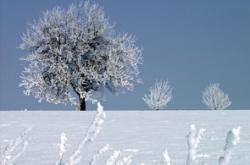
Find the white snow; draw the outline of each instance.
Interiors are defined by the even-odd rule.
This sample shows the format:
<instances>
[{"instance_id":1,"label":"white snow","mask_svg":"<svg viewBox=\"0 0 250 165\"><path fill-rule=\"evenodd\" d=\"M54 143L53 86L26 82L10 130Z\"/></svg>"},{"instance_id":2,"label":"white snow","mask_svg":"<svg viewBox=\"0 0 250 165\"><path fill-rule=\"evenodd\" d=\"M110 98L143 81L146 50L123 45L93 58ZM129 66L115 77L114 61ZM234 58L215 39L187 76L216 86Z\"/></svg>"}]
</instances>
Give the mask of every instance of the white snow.
<instances>
[{"instance_id":1,"label":"white snow","mask_svg":"<svg viewBox=\"0 0 250 165\"><path fill-rule=\"evenodd\" d=\"M99 153L100 149L108 143L110 147L108 151L103 152L94 160L96 165L103 165L112 156L118 155L120 161L133 161L129 164L143 164L148 165L161 164L163 157L163 151L167 148L168 153L171 158L171 165L182 165L186 163L188 149L186 136L190 130L190 125L193 124L198 128L204 128L206 130L197 149L197 153L201 153L208 156L198 157L208 165L218 165L219 158L224 155L225 138L227 140L227 134L231 129L234 136L238 139L237 129L232 129L241 126L240 135L240 142L233 149L230 155L230 165L250 165L250 111L242 111L238 110L232 111L202 111L106 111L106 117L102 123L101 130L93 142L85 144L81 151L81 164L88 165L94 155ZM0 149L6 146L10 140L15 139L20 136L25 129L33 127L27 134L28 138L28 144L25 151L16 161L16 165L51 165L58 161L58 143L60 143L60 136L63 131L67 137L66 151L63 155L63 160L68 161L82 140L86 135L86 133L97 112L62 111L64 112L52 111L0 111ZM16 149L20 151L21 147Z\"/></svg>"}]
</instances>

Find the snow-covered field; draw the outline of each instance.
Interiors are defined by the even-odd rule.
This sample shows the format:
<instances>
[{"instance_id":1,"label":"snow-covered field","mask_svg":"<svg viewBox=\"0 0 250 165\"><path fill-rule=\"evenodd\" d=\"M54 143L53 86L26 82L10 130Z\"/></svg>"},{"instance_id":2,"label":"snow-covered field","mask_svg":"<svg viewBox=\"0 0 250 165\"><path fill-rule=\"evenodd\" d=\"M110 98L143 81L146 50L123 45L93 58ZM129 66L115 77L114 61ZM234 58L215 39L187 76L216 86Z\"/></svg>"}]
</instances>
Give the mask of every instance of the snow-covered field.
<instances>
[{"instance_id":1,"label":"snow-covered field","mask_svg":"<svg viewBox=\"0 0 250 165\"><path fill-rule=\"evenodd\" d=\"M186 135L188 134L190 125L194 124L199 128L207 129L204 134L198 147L198 153L205 154L206 158L200 158L210 165L218 165L218 159L223 153L223 149L227 132L231 129L241 125L240 143L234 148L230 165L250 165L250 111L242 111L236 110L234 111L106 111L106 117L101 130L94 142L86 144L81 153L82 159L80 164L87 165L93 154L106 144L109 144L111 149L101 155L97 160L96 165L103 165L106 160L117 150L121 151L123 155L132 155L132 164L159 165L162 159L162 154L167 146L169 155L172 161L171 165L181 165L185 164L187 156L187 146ZM87 129L95 116L95 112L59 111L0 111L0 145L2 149L12 140L19 136L26 128L33 127L27 134L28 145L25 151L16 161L16 165L48 165L55 164L58 160L60 136L63 131L68 139L66 147L66 152L62 160L67 161L77 147L84 136Z\"/></svg>"}]
</instances>

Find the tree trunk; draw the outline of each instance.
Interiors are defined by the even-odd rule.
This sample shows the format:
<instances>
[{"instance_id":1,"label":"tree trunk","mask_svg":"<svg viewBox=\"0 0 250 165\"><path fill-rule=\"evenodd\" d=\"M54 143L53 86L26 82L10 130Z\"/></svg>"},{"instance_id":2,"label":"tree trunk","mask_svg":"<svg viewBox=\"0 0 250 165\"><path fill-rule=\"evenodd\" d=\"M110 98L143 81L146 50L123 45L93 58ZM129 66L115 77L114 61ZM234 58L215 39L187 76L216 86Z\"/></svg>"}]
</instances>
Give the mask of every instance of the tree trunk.
<instances>
[{"instance_id":1,"label":"tree trunk","mask_svg":"<svg viewBox=\"0 0 250 165\"><path fill-rule=\"evenodd\" d=\"M80 98L79 102L80 106L79 105L80 111L86 111L86 102L85 98Z\"/></svg>"}]
</instances>

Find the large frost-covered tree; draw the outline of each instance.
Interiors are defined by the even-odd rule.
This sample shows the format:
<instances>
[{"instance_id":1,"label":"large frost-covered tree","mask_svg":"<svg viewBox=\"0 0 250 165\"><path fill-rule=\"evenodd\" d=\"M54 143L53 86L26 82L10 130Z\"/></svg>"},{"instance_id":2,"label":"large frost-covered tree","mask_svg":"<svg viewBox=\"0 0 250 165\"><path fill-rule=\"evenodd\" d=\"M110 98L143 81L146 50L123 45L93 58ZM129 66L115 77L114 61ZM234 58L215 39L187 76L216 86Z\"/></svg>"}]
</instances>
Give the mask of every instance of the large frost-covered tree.
<instances>
[{"instance_id":1,"label":"large frost-covered tree","mask_svg":"<svg viewBox=\"0 0 250 165\"><path fill-rule=\"evenodd\" d=\"M72 5L67 9L56 7L49 11L44 12L41 18L30 26L27 31L22 37L22 41L20 48L26 50L28 54L24 59L28 64L21 75L22 81L19 85L24 87L24 93L27 95L32 95L40 101L45 100L51 103L75 103L75 97L77 96L79 100L79 110L86 110L86 100L95 98L96 94L102 92L107 89L113 93L117 93L123 90L132 90L135 82L139 81L139 77L138 65L142 63L142 58L141 49L136 46L134 37L128 34L116 34L104 13L103 9L98 4L92 3L88 2L77 5Z\"/></svg>"},{"instance_id":2,"label":"large frost-covered tree","mask_svg":"<svg viewBox=\"0 0 250 165\"><path fill-rule=\"evenodd\" d=\"M150 89L149 94L145 94L143 98L144 102L148 105L148 107L152 109L157 110L164 108L172 99L173 98L172 93L172 88L168 82L169 81L156 81L156 83Z\"/></svg>"},{"instance_id":3,"label":"large frost-covered tree","mask_svg":"<svg viewBox=\"0 0 250 165\"><path fill-rule=\"evenodd\" d=\"M229 99L228 95L225 94L220 88L218 83L217 83L209 85L203 92L202 95L203 102L209 109L214 110L223 110L230 106L231 105L231 101Z\"/></svg>"}]
</instances>

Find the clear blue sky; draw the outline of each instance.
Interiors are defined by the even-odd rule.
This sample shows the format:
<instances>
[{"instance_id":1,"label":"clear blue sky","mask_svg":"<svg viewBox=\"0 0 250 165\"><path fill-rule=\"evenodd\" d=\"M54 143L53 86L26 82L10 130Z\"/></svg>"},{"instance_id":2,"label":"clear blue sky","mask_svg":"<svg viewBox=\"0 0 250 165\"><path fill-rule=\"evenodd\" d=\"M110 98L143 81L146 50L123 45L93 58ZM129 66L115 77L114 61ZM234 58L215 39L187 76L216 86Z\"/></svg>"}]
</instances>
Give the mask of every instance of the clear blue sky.
<instances>
[{"instance_id":1,"label":"clear blue sky","mask_svg":"<svg viewBox=\"0 0 250 165\"><path fill-rule=\"evenodd\" d=\"M250 0L244 0L237 1L233 0L213 0L205 1L199 0L193 1L147 0L96 0L100 5L104 7L106 14L112 22L116 23L116 29L120 32L128 32L135 35L139 46L143 47L144 64L141 67L141 77L145 83L137 85L134 91L125 93L118 96L108 96L104 105L106 109L145 109L147 108L141 98L148 90L150 86L154 83L156 79L168 79L170 83L174 86L174 97L167 109L206 109L201 100L201 91L210 83L217 82L221 84L221 88L227 93L232 101L231 109L250 109ZM58 0L0 0L0 109L73 109L69 106L59 105L55 105L44 102L39 103L31 96L28 97L23 95L22 88L18 87L20 80L19 76L24 66L19 58L24 56L25 52L17 48L21 41L20 37L27 27L27 23L31 22L39 17L44 10L59 6L67 7L73 2L78 2L80 1Z\"/></svg>"}]
</instances>

